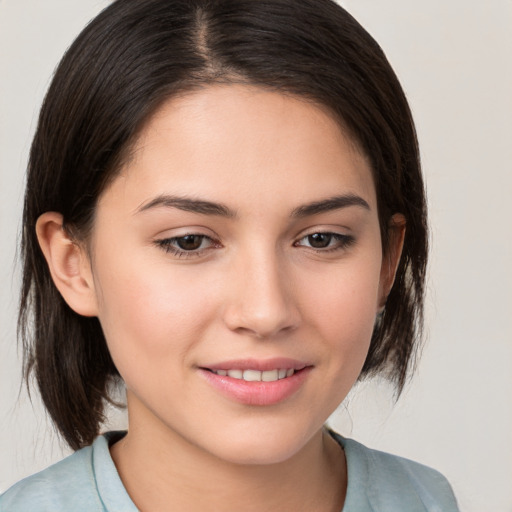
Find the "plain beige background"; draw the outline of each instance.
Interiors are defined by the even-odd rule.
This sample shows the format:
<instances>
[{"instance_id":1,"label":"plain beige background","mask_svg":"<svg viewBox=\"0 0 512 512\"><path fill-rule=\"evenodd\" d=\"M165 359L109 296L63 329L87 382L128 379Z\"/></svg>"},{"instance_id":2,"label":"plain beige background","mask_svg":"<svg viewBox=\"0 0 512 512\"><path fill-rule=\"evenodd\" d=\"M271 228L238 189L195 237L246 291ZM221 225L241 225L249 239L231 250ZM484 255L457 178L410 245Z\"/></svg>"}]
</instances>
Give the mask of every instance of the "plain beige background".
<instances>
[{"instance_id":1,"label":"plain beige background","mask_svg":"<svg viewBox=\"0 0 512 512\"><path fill-rule=\"evenodd\" d=\"M512 88L512 0L469 1L465 0L346 0L341 2L379 41L401 79L416 118L428 190L432 230L432 248L427 316L429 339L416 377L396 406L392 404L391 391L381 383L361 385L333 417L332 424L344 434L378 448L412 458L441 470L451 481L463 511L512 512ZM51 430L36 397L32 407L25 392L18 397L20 370L15 338L16 303L19 280L15 251L22 205L24 170L37 112L53 70L63 52L87 21L109 2L103 0L0 0L0 393L0 490L67 454ZM123 416L113 414L113 425L123 425Z\"/></svg>"}]
</instances>

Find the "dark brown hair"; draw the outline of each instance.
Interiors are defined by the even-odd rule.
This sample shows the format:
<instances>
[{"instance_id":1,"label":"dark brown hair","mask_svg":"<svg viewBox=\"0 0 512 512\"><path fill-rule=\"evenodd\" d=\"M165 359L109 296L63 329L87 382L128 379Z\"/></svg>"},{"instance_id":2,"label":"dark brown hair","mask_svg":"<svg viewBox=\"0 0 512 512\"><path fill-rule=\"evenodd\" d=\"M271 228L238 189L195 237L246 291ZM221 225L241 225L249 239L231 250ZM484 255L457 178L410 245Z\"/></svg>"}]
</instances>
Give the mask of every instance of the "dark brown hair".
<instances>
[{"instance_id":1,"label":"dark brown hair","mask_svg":"<svg viewBox=\"0 0 512 512\"><path fill-rule=\"evenodd\" d=\"M110 386L120 377L111 358L98 319L81 317L68 307L54 285L34 231L38 216L50 210L62 213L65 226L78 240L85 239L93 224L96 201L108 182L112 180L141 128L158 106L171 96L213 83L243 82L306 98L327 107L370 160L375 181L384 251L389 221L393 213L402 212L407 222L406 237L397 275L383 314L376 324L361 378L383 372L401 392L413 362L421 332L427 247L426 207L415 130L408 104L397 78L378 44L345 10L330 0L118 0L105 9L85 28L66 53L56 71L43 104L31 150L23 218L22 251L24 269L18 332L24 348L26 377L34 373L45 405L62 436L74 450L91 443L99 431Z\"/></svg>"}]
</instances>

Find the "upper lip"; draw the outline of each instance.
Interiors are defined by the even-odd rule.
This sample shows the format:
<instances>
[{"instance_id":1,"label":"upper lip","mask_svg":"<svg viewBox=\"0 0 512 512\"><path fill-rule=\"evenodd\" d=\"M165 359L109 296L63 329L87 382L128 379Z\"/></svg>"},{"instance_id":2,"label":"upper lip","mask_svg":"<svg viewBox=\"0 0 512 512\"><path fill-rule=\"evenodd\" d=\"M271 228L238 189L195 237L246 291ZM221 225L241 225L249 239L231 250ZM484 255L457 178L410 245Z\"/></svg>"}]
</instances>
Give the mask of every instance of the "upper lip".
<instances>
[{"instance_id":1,"label":"upper lip","mask_svg":"<svg viewBox=\"0 0 512 512\"><path fill-rule=\"evenodd\" d=\"M277 369L289 369L300 370L311 365L305 362L290 358L278 357L279 358L263 359L256 359L252 358L224 361L217 363L205 365L199 367L211 370L232 370L230 369L246 370L250 369L252 370L265 371Z\"/></svg>"}]
</instances>

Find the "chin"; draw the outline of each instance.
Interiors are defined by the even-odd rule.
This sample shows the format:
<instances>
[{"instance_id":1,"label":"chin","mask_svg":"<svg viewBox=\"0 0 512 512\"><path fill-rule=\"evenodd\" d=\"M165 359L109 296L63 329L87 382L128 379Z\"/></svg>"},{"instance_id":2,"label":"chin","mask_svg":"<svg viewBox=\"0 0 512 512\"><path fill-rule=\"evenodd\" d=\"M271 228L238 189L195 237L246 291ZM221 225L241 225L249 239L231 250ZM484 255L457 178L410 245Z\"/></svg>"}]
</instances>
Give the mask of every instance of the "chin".
<instances>
[{"instance_id":1,"label":"chin","mask_svg":"<svg viewBox=\"0 0 512 512\"><path fill-rule=\"evenodd\" d=\"M283 429L266 432L260 428L258 432L243 430L216 439L219 441L209 451L219 458L236 465L267 465L283 463L297 455L311 439L303 433L294 432L289 429Z\"/></svg>"}]
</instances>

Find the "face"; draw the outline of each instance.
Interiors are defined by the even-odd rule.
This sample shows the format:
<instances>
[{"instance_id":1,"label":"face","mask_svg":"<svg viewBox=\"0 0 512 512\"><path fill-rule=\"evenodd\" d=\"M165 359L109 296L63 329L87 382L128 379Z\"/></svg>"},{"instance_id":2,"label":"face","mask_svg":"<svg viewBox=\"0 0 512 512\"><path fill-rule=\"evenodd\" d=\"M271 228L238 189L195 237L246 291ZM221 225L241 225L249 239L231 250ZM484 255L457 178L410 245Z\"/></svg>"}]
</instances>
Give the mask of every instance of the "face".
<instances>
[{"instance_id":1,"label":"face","mask_svg":"<svg viewBox=\"0 0 512 512\"><path fill-rule=\"evenodd\" d=\"M169 101L154 115L141 134L131 159L99 200L91 242L91 269L98 315L114 361L127 386L131 432L152 430L180 440L216 457L239 463L267 463L285 460L301 450L341 402L357 378L366 357L376 315L386 291L388 265L383 264L375 190L368 162L324 109L302 100L247 85L214 86Z\"/></svg>"}]
</instances>

